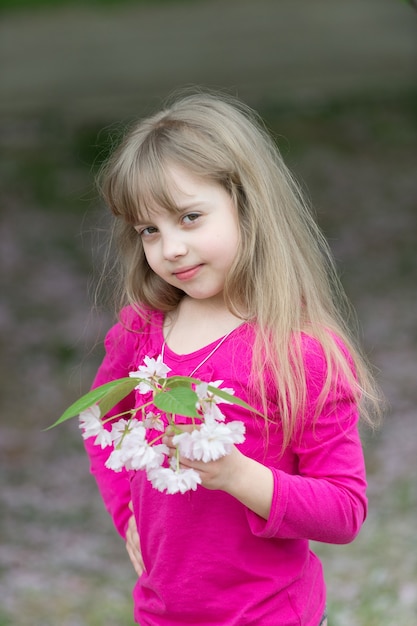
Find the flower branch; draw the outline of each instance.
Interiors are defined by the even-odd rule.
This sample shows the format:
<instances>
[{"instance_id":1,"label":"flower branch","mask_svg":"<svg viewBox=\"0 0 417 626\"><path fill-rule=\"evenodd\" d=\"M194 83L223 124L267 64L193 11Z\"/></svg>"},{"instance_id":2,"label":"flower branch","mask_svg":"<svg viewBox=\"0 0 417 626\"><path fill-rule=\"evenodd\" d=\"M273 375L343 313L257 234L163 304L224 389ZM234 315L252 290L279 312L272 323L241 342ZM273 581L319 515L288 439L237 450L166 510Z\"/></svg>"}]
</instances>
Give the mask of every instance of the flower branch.
<instances>
[{"instance_id":1,"label":"flower branch","mask_svg":"<svg viewBox=\"0 0 417 626\"><path fill-rule=\"evenodd\" d=\"M200 474L193 469L181 469L179 460L180 456L205 462L214 461L230 453L234 444L242 443L245 438L245 427L242 421L227 421L218 405L222 403L238 405L252 412L257 412L244 401L234 396L234 390L220 387L223 381L203 382L196 378L180 376L168 377L169 368L164 364L161 355L156 359L147 357L137 371L129 373L129 377L118 379L92 390L73 403L50 428L60 424L78 415L83 439L95 438L94 445L113 448L106 462L106 467L117 472L124 470L145 471L153 487L170 494L195 490L201 482ZM143 395L152 394L152 399L131 410L111 416L107 414L134 390ZM169 426L174 433L173 442L176 447L175 453L171 458L169 448L161 440ZM185 431L177 422L177 417L190 418L191 422Z\"/></svg>"}]
</instances>

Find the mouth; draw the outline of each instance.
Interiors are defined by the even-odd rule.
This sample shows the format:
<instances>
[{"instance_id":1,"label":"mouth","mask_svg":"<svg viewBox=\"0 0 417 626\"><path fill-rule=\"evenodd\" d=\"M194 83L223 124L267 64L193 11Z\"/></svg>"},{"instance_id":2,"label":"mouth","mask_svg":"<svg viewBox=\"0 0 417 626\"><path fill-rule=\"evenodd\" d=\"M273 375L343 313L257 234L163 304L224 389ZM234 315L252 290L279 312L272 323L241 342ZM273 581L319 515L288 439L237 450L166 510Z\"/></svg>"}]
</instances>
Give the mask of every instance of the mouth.
<instances>
[{"instance_id":1,"label":"mouth","mask_svg":"<svg viewBox=\"0 0 417 626\"><path fill-rule=\"evenodd\" d=\"M194 266L178 270L174 272L173 273L176 278L181 281L186 281L191 279L195 277L199 271L202 266L203 265L197 265L195 266Z\"/></svg>"}]
</instances>

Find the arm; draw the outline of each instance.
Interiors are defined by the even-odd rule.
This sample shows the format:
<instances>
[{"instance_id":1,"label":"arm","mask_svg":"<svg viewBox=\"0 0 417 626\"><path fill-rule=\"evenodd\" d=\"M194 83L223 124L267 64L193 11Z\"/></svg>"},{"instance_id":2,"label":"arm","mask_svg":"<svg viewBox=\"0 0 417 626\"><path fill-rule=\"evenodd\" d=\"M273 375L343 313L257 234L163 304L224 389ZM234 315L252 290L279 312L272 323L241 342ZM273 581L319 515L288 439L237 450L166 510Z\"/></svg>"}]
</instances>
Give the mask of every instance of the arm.
<instances>
[{"instance_id":1,"label":"arm","mask_svg":"<svg viewBox=\"0 0 417 626\"><path fill-rule=\"evenodd\" d=\"M94 444L94 438L84 440L85 448L90 460L90 471L95 479L106 509L110 515L117 530L120 535L125 539L129 518L131 514L128 508L128 504L130 500L130 488L128 476L126 471L122 471L117 473L106 468L105 464L110 453L110 448L101 449L101 447Z\"/></svg>"},{"instance_id":2,"label":"arm","mask_svg":"<svg viewBox=\"0 0 417 626\"><path fill-rule=\"evenodd\" d=\"M367 508L365 466L362 447L357 426L358 414L356 404L347 391L339 390L336 404L333 397L327 402L314 430L309 430L294 450L299 460L299 475L291 476L277 471L275 477L277 491L281 494L281 499L285 512L282 516L276 507L274 516L270 517L271 531L274 527L281 537L294 538L301 536L318 541L341 544L350 542L357 536L366 516Z\"/></svg>"},{"instance_id":3,"label":"arm","mask_svg":"<svg viewBox=\"0 0 417 626\"><path fill-rule=\"evenodd\" d=\"M235 446L230 454L217 461L206 463L181 458L181 466L193 468L200 473L203 486L209 489L221 489L233 496L247 507L248 520L254 534L261 536L297 539L302 538L331 543L347 543L353 540L358 533L365 518L367 508L365 470L360 440L355 427L349 432L335 425L335 430L340 432L329 441L307 445L308 436L298 450L300 474L292 475L275 467L268 467L244 455Z\"/></svg>"},{"instance_id":4,"label":"arm","mask_svg":"<svg viewBox=\"0 0 417 626\"><path fill-rule=\"evenodd\" d=\"M278 449L265 465L245 456L236 447L231 454L217 461L207 464L181 459L183 465L198 470L204 487L212 489L221 489L231 494L246 506L249 523L254 534L265 537L311 539L333 543L346 543L353 540L359 531L365 517L367 504L364 460L357 427L358 413L356 402L347 385L338 379L333 385L317 421L313 423L311 416L307 419L302 436L294 441L288 453L294 461L286 465L280 461ZM313 350L314 358L309 358L310 372L309 406L312 413L315 400L322 385L323 375L323 359ZM289 466L295 466L295 470L289 473Z\"/></svg>"},{"instance_id":5,"label":"arm","mask_svg":"<svg viewBox=\"0 0 417 626\"><path fill-rule=\"evenodd\" d=\"M274 481L272 469L242 454L235 445L230 453L218 460L207 463L200 461L191 461L185 458L181 457L181 466L185 468L192 468L199 472L203 486L209 489L219 489L228 493L237 499L249 509L264 519L268 519L270 511L274 488ZM168 437L165 441L169 443Z\"/></svg>"},{"instance_id":6,"label":"arm","mask_svg":"<svg viewBox=\"0 0 417 626\"><path fill-rule=\"evenodd\" d=\"M366 516L367 508L365 466L362 447L358 430L358 410L357 403L349 387L344 380L340 378L334 382L321 412L316 421L308 419L301 437L293 442L291 449L297 464L297 471L291 474L280 469L278 465L270 466L274 479L274 487L269 518L266 522L249 511L248 518L253 532L259 536L292 539L302 538L337 544L349 543L356 537ZM310 399L317 394L322 385L323 363L316 363L308 373L314 384L309 386Z\"/></svg>"},{"instance_id":7,"label":"arm","mask_svg":"<svg viewBox=\"0 0 417 626\"><path fill-rule=\"evenodd\" d=\"M131 513L128 507L130 500L130 486L127 471L115 472L106 468L105 464L111 451L109 447L103 449L99 446L94 444L94 438L90 438L83 441L90 461L90 470L96 481L105 506L112 518L115 526L120 535L125 538L127 527ZM133 357L135 337L120 324L116 324L108 333L105 340L106 353L92 386L94 388L112 380L126 376L131 368L131 361ZM109 412L108 416L115 415L134 407L134 394L131 394ZM111 428L111 423L105 427Z\"/></svg>"},{"instance_id":8,"label":"arm","mask_svg":"<svg viewBox=\"0 0 417 626\"><path fill-rule=\"evenodd\" d=\"M126 548L132 564L139 578L141 576L144 570L144 565L141 551L140 540L134 515L131 512L126 531ZM133 511L132 503L130 501L129 506L130 511Z\"/></svg>"}]
</instances>

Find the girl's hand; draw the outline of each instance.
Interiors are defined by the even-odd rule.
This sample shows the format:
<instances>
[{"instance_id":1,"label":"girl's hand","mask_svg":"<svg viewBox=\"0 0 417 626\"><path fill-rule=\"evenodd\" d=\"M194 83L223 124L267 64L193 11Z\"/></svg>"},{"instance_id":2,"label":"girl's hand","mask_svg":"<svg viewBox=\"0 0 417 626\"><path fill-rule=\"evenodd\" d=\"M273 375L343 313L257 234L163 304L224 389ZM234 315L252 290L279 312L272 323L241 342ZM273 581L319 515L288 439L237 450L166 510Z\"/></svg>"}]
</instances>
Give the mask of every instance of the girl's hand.
<instances>
[{"instance_id":1,"label":"girl's hand","mask_svg":"<svg viewBox=\"0 0 417 626\"><path fill-rule=\"evenodd\" d=\"M231 452L217 460L208 462L194 460L192 461L184 457L180 457L180 467L186 469L191 468L198 472L202 481L201 485L208 489L215 490L222 490L228 492L232 492L233 488L237 481L239 474L245 462L246 457L238 450L236 446L233 446Z\"/></svg>"},{"instance_id":2,"label":"girl's hand","mask_svg":"<svg viewBox=\"0 0 417 626\"><path fill-rule=\"evenodd\" d=\"M208 462L187 459L186 457L180 456L180 465L181 469L187 469L191 468L199 473L204 487L208 489L229 491L232 487L240 470L240 465L246 457L233 445L232 451L225 456L217 460ZM170 453L171 458L178 452L173 442L174 433L168 428L163 439L163 443L168 446ZM182 424L179 428L183 431L191 431L194 427Z\"/></svg>"},{"instance_id":3,"label":"girl's hand","mask_svg":"<svg viewBox=\"0 0 417 626\"><path fill-rule=\"evenodd\" d=\"M128 522L128 526L126 532L126 547L129 557L138 576L140 577L145 570L141 552L139 534L138 536L136 521L133 513ZM133 512L132 501L129 504L129 509Z\"/></svg>"},{"instance_id":4,"label":"girl's hand","mask_svg":"<svg viewBox=\"0 0 417 626\"><path fill-rule=\"evenodd\" d=\"M274 486L273 472L267 467L240 452L237 447L233 446L231 452L225 456L215 461L206 462L200 461L192 461L184 457L180 457L180 467L184 469L191 468L198 472L205 488L215 490L222 490L233 496L264 519L268 519L271 505ZM169 447L171 456L176 455L176 449L172 442L173 435L168 431L162 441ZM185 430L189 428L181 427Z\"/></svg>"}]
</instances>

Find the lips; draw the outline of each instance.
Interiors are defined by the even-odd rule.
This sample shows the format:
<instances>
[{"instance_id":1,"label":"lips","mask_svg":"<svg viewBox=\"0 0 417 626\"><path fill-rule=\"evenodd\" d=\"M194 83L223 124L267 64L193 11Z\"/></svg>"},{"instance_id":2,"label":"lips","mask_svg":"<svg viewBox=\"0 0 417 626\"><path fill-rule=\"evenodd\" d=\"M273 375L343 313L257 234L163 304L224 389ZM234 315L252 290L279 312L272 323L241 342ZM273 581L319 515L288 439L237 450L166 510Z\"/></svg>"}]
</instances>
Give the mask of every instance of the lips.
<instances>
[{"instance_id":1,"label":"lips","mask_svg":"<svg viewBox=\"0 0 417 626\"><path fill-rule=\"evenodd\" d=\"M175 277L181 281L186 281L191 279L194 278L199 271L201 267L201 265L198 265L194 266L178 270L174 272Z\"/></svg>"}]
</instances>

